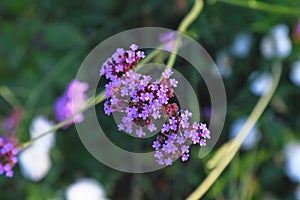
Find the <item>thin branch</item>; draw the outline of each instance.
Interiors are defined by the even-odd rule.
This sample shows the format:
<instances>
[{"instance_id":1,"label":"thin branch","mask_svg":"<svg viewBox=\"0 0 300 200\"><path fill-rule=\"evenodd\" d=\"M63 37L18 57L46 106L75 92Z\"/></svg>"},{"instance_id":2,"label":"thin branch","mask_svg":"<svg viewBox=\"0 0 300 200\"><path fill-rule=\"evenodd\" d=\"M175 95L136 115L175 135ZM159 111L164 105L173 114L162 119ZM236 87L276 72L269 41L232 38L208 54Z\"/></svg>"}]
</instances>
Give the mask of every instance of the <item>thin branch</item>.
<instances>
[{"instance_id":1,"label":"thin branch","mask_svg":"<svg viewBox=\"0 0 300 200\"><path fill-rule=\"evenodd\" d=\"M272 87L269 92L262 96L259 100L246 122L237 135L231 142L226 153L223 158L218 164L210 173L203 182L199 185L197 189L186 198L189 200L200 199L204 195L217 179L228 165L235 155L239 149L242 143L245 139L268 105L278 85L280 79L282 66L275 63L273 67L274 70Z\"/></svg>"}]
</instances>

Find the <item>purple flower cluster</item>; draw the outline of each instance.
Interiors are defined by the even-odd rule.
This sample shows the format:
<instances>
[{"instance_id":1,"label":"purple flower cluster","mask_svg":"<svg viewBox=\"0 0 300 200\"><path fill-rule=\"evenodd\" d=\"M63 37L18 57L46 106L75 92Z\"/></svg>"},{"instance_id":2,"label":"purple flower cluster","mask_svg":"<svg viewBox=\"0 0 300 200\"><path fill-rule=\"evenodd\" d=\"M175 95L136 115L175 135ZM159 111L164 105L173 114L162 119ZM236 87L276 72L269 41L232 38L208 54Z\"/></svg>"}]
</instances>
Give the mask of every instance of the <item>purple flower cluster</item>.
<instances>
[{"instance_id":1,"label":"purple flower cluster","mask_svg":"<svg viewBox=\"0 0 300 200\"><path fill-rule=\"evenodd\" d=\"M89 87L87 83L74 79L69 84L62 96L58 98L55 104L55 116L57 121L59 122L63 121L72 116L73 116L73 119L66 124L63 128L68 128L71 124L75 123L79 123L83 121L84 117L82 113L75 114L82 109L85 104L86 98L87 100L87 95L85 94Z\"/></svg>"},{"instance_id":2,"label":"purple flower cluster","mask_svg":"<svg viewBox=\"0 0 300 200\"><path fill-rule=\"evenodd\" d=\"M147 135L142 128L146 126L149 131L153 132L158 129L153 122L157 119L163 118L168 119L161 129L161 133L154 142L152 147L156 150L155 157L158 164L163 165L171 165L173 161L179 157L184 161L188 160L189 154L189 148L191 144L198 144L201 146L206 146L206 139L210 139L210 133L205 124L194 123L190 125L189 118L193 115L188 110L180 112L176 103L170 103L170 99L174 97L174 90L177 86L178 82L170 76L174 73L170 69L166 69L162 74L162 80L152 81L150 76L139 74L133 71L134 66L136 66L141 58L144 58L144 53L138 50L137 45L131 45L131 50L126 51L122 49L117 49L113 56L104 62L100 71L100 76L105 76L109 81L105 86L105 94L106 100L104 104L104 108L105 114L109 115L114 112L124 113L122 120L118 125L118 130L130 133L134 132L139 137ZM137 127L134 131L134 127Z\"/></svg>"},{"instance_id":3,"label":"purple flower cluster","mask_svg":"<svg viewBox=\"0 0 300 200\"><path fill-rule=\"evenodd\" d=\"M112 112L117 112L127 113L122 118L122 122L118 126L118 130L125 130L129 133L132 133L134 123L139 128L135 131L138 138L147 135L141 128L146 125L150 132L156 131L157 129L154 123L154 120L161 118L161 113L167 108L165 108L168 104L168 100L174 96L173 88L177 86L177 81L173 79L169 79L169 75L166 73L161 82L155 81L151 83L151 77L149 76L138 74L131 70L127 72L113 82L108 83L106 87L106 97L107 99L104 105L105 113L109 115Z\"/></svg>"},{"instance_id":4,"label":"purple flower cluster","mask_svg":"<svg viewBox=\"0 0 300 200\"><path fill-rule=\"evenodd\" d=\"M20 107L16 107L11 114L11 115L4 119L4 126L6 130L7 134L13 134L18 125L20 121L21 116L23 112L23 109Z\"/></svg>"},{"instance_id":5,"label":"purple flower cluster","mask_svg":"<svg viewBox=\"0 0 300 200\"><path fill-rule=\"evenodd\" d=\"M113 82L120 77L125 73L130 70L137 66L138 63L140 59L145 57L144 52L140 51L138 51L138 46L134 44L130 45L130 50L126 50L126 51L122 48L118 48L115 53L102 64L100 72L100 75L103 76L105 75L105 77Z\"/></svg>"},{"instance_id":6,"label":"purple flower cluster","mask_svg":"<svg viewBox=\"0 0 300 200\"><path fill-rule=\"evenodd\" d=\"M13 142L10 139L6 138L0 137L0 175L4 174L8 177L12 177L13 175L13 168L18 161L17 157L18 151L15 146Z\"/></svg>"},{"instance_id":7,"label":"purple flower cluster","mask_svg":"<svg viewBox=\"0 0 300 200\"><path fill-rule=\"evenodd\" d=\"M169 118L167 122L163 124L161 131L163 136L158 136L156 141L154 141L152 146L157 152L153 155L157 160L158 164L165 165L171 165L173 160L174 160L181 156L182 161L188 160L189 154L189 146L192 144L198 144L201 146L206 146L206 139L210 139L210 132L207 128L205 124L200 124L195 122L192 124L189 123L189 118L193 115L187 110L183 111L178 111L176 115Z\"/></svg>"}]
</instances>

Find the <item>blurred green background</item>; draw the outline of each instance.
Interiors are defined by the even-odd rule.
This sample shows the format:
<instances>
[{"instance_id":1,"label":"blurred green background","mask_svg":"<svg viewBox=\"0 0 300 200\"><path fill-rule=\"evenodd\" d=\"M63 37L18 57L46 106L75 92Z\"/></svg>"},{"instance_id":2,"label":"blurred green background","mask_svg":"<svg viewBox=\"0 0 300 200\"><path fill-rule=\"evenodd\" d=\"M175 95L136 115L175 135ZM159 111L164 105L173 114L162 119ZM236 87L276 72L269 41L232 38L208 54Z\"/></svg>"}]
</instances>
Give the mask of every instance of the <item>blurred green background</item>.
<instances>
[{"instance_id":1,"label":"blurred green background","mask_svg":"<svg viewBox=\"0 0 300 200\"><path fill-rule=\"evenodd\" d=\"M12 0L1 0L0 7L0 84L8 86L17 97L24 109L24 119L21 123L17 133L21 141L29 139L28 130L31 120L34 116L42 114L54 120L53 105L56 99L63 91L69 81L73 78L86 55L98 44L110 36L132 28L151 26L175 29L194 3L190 0L158 0L140 1L136 0L120 1L115 0L87 1L30 0L26 1ZM224 79L228 103L228 109L224 129L215 149L228 140L231 125L236 119L249 114L259 98L250 92L248 78L252 71L270 71L273 61L263 58L259 50L262 37L269 33L272 27L280 23L286 24L290 30L289 35L292 41L292 52L283 62L283 74L277 92L258 124L263 137L251 151L241 151L205 196L204 199L295 199L294 192L297 185L289 180L284 172L285 162L283 149L287 143L293 140L300 140L300 109L299 105L300 93L299 86L294 85L290 80L289 75L292 63L300 58L299 44L292 38L298 19L296 15L285 15L275 12L264 12L218 2L212 3L205 2L204 10L188 30L187 34L197 40L214 59L221 50L228 51L238 33L245 31L251 33L253 39L249 55L243 58L237 58L228 53L232 75ZM198 147L191 148L191 156L187 164L177 160L172 166L155 172L140 174L129 174L114 170L100 163L89 154L82 144L73 125L67 131L57 131L55 148L51 151L52 167L47 176L41 181L36 183L24 179L17 165L14 178L0 177L0 200L17 199L35 200L44 199L63 199L66 187L80 177L93 177L101 183L110 199L184 199L199 185L209 172L205 165L206 161L213 155L214 150L204 159L198 159ZM296 0L268 0L271 4L300 8L300 2ZM10 114L12 107L0 97L0 116L2 120ZM191 83L200 93L207 89L200 79L191 77ZM209 96L205 93L200 96L202 108L209 106ZM174 69L184 68L188 64L178 59ZM109 126L107 132L115 134L116 126ZM103 120L109 123L113 119L102 116ZM187 77L192 71L182 70ZM97 107L102 110L103 103Z\"/></svg>"}]
</instances>

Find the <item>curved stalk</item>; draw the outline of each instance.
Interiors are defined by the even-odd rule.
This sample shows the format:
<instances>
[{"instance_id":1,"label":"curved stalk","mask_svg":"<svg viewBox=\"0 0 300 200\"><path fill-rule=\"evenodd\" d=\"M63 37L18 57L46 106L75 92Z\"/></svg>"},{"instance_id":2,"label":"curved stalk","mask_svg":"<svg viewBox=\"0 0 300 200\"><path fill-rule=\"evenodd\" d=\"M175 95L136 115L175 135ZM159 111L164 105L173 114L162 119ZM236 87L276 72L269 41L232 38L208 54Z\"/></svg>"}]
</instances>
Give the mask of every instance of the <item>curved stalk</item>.
<instances>
[{"instance_id":1,"label":"curved stalk","mask_svg":"<svg viewBox=\"0 0 300 200\"><path fill-rule=\"evenodd\" d=\"M233 5L249 8L257 10L266 12L282 14L287 15L293 15L300 16L300 8L294 8L278 5L274 5L263 2L258 1L254 0L243 1L237 0L213 0L210 2L214 3L217 2L221 2Z\"/></svg>"},{"instance_id":2,"label":"curved stalk","mask_svg":"<svg viewBox=\"0 0 300 200\"><path fill-rule=\"evenodd\" d=\"M226 152L224 155L222 160L218 162L217 166L213 169L203 182L198 186L199 187L186 198L189 200L200 199L204 195L217 179L228 165L238 151L241 145L264 111L269 103L278 85L280 79L281 73L281 67L276 63L272 70L274 70L273 77L273 82L272 87L269 92L262 96L259 100L246 122L241 129L235 138L230 143Z\"/></svg>"}]
</instances>

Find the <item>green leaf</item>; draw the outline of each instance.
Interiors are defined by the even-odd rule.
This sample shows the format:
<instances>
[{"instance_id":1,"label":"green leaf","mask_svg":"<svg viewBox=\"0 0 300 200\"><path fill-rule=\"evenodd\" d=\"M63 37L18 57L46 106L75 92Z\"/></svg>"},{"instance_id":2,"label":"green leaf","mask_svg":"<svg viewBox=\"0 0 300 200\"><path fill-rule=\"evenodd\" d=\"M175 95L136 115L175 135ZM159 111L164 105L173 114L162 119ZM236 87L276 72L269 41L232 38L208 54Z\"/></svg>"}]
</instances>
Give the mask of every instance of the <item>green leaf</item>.
<instances>
[{"instance_id":1,"label":"green leaf","mask_svg":"<svg viewBox=\"0 0 300 200\"><path fill-rule=\"evenodd\" d=\"M44 32L44 39L45 41L50 47L63 49L68 48L75 46L80 46L85 44L86 43L85 39L77 28L69 24L59 23L52 23L54 24L49 24L45 27Z\"/></svg>"}]
</instances>

